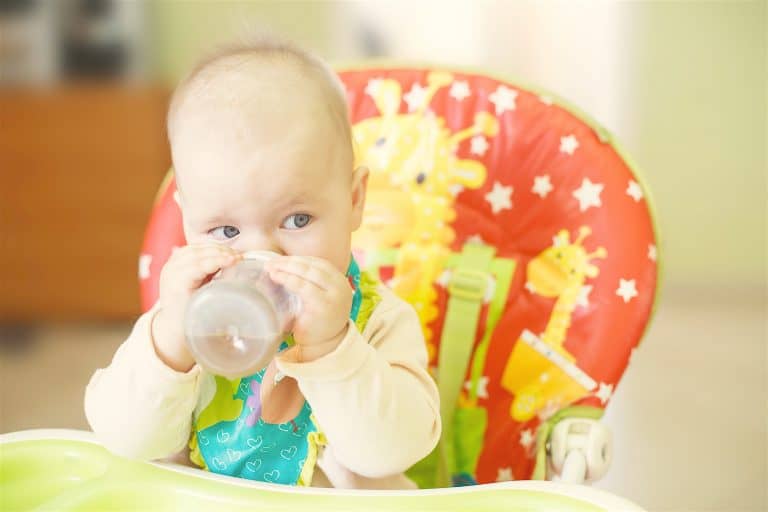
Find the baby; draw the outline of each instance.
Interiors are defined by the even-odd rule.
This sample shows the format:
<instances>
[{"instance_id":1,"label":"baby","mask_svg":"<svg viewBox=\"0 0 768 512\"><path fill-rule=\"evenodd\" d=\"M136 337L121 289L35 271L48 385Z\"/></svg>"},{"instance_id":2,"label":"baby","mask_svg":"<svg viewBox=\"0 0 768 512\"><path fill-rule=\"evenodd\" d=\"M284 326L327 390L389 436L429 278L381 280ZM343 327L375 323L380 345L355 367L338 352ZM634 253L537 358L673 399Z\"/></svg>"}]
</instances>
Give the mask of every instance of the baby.
<instances>
[{"instance_id":1,"label":"baby","mask_svg":"<svg viewBox=\"0 0 768 512\"><path fill-rule=\"evenodd\" d=\"M417 316L410 306L358 269L351 255L351 233L360 226L366 193L367 169L355 165L344 90L335 74L316 57L285 43L266 41L225 50L202 62L175 90L168 113L168 130L187 245L175 251L161 272L159 302L138 321L108 367L95 372L86 390L84 411L98 439L115 453L142 459L165 458L189 449L190 461L212 472L283 484L351 488L414 488L403 472L432 451L441 433L437 387L427 371L427 356ZM189 297L220 269L236 264L244 251L267 250L280 254L266 265L271 278L301 298L302 309L293 326L294 345L280 353L267 368L248 378L233 380L207 374L196 364L185 342L182 319Z\"/></svg>"}]
</instances>

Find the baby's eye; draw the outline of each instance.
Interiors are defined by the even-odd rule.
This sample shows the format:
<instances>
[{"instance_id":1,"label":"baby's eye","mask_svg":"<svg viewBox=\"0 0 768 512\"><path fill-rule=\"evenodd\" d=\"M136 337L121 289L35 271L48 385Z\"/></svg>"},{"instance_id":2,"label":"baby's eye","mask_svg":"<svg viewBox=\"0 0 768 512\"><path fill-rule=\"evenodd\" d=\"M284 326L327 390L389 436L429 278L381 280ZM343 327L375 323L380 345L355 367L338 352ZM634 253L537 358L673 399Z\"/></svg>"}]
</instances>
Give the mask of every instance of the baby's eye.
<instances>
[{"instance_id":1,"label":"baby's eye","mask_svg":"<svg viewBox=\"0 0 768 512\"><path fill-rule=\"evenodd\" d=\"M209 231L209 234L216 240L221 241L225 241L234 238L240 234L239 229L233 226L220 226Z\"/></svg>"},{"instance_id":2,"label":"baby's eye","mask_svg":"<svg viewBox=\"0 0 768 512\"><path fill-rule=\"evenodd\" d=\"M286 218L283 222L282 227L286 229L300 229L304 227L309 224L312 219L311 215L307 214L293 214Z\"/></svg>"}]
</instances>

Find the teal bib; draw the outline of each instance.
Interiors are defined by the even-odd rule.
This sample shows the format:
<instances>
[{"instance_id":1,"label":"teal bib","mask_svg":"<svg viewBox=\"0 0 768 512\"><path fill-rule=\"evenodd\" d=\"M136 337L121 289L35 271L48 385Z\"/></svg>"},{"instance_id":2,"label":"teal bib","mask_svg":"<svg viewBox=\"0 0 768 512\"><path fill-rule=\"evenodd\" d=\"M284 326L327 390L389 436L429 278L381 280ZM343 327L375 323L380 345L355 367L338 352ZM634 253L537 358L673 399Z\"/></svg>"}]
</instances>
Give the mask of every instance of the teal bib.
<instances>
[{"instance_id":1,"label":"teal bib","mask_svg":"<svg viewBox=\"0 0 768 512\"><path fill-rule=\"evenodd\" d=\"M254 480L292 485L310 485L320 446L325 445L325 439L315 422L310 404L305 400L298 414L290 421L278 424L268 423L261 418L261 402L260 393L266 367L250 377L232 380L215 375L215 392L211 400L194 418L192 436L190 442L190 459L198 465L212 472ZM350 316L361 332L379 298L375 290L376 282L365 275L361 291L361 273L355 260L351 259L347 274L354 293ZM282 342L281 351L289 347L289 342ZM360 316L361 305L366 312Z\"/></svg>"}]
</instances>

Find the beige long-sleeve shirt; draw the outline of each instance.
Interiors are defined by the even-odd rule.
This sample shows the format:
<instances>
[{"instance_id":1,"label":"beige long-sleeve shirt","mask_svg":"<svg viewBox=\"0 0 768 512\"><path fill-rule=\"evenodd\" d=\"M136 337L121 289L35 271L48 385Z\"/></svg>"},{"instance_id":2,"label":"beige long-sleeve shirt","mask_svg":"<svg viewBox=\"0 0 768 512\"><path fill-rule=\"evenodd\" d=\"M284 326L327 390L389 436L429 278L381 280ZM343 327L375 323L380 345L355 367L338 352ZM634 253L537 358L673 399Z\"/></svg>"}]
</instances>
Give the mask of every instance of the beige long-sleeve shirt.
<instances>
[{"instance_id":1,"label":"beige long-sleeve shirt","mask_svg":"<svg viewBox=\"0 0 768 512\"><path fill-rule=\"evenodd\" d=\"M427 371L427 356L418 320L410 306L380 285L381 299L362 332L351 322L346 336L333 352L312 362L291 362L286 355L278 357L277 366L285 374L296 379L328 441L320 455L311 485L321 487L384 489L416 487L402 472L429 453L438 442L441 430L437 387ZM86 388L85 411L90 425L99 440L113 452L130 457L150 460L171 457L184 451L191 434L193 411L203 403L208 374L196 366L184 374L167 367L156 355L150 329L155 309L139 317L128 339L119 347L110 365L95 372Z\"/></svg>"}]
</instances>

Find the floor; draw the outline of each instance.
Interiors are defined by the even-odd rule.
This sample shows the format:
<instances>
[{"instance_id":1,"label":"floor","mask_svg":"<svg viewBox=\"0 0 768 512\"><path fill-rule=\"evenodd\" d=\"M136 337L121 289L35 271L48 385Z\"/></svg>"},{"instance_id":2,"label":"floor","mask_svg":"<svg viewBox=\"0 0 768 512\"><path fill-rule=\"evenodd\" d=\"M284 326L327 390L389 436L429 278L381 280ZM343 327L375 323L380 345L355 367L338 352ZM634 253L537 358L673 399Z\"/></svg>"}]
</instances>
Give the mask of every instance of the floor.
<instances>
[{"instance_id":1,"label":"floor","mask_svg":"<svg viewBox=\"0 0 768 512\"><path fill-rule=\"evenodd\" d=\"M615 434L615 460L607 477L595 485L632 500L652 511L768 511L766 461L768 457L766 372L766 307L764 291L722 290L666 290L656 318L616 392L604 419ZM93 370L108 363L116 347L127 335L130 325L54 325L16 332L7 328L0 331L6 340L28 336L27 344L4 344L0 357L0 432L45 427L88 428L82 410L82 392Z\"/></svg>"},{"instance_id":2,"label":"floor","mask_svg":"<svg viewBox=\"0 0 768 512\"><path fill-rule=\"evenodd\" d=\"M666 293L648 334L634 357L606 412L605 422L613 429L615 442L614 463L608 475L597 486L633 500L651 510L691 511L766 511L768 482L767 405L766 376L768 369L766 326L766 303L764 291L741 292L733 289L714 293L701 290L670 291Z\"/></svg>"}]
</instances>

